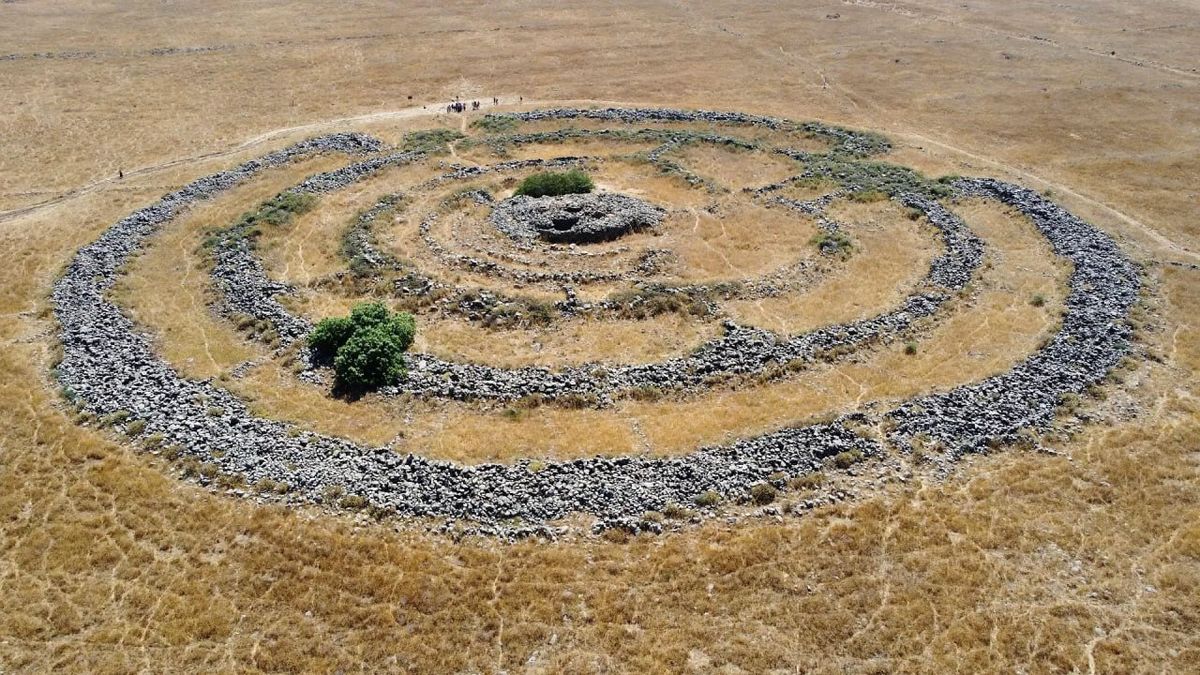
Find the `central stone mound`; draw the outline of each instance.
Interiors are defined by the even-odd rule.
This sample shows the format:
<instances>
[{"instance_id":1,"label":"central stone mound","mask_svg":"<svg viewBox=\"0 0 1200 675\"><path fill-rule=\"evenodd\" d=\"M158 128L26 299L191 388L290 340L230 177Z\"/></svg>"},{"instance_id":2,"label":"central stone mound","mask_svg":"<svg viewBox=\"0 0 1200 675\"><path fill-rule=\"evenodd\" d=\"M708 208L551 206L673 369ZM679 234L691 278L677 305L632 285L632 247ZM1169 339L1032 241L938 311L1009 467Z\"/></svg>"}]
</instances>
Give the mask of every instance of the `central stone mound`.
<instances>
[{"instance_id":1,"label":"central stone mound","mask_svg":"<svg viewBox=\"0 0 1200 675\"><path fill-rule=\"evenodd\" d=\"M515 240L526 242L536 239L556 243L571 243L582 244L609 241L656 224L662 220L665 210L634 197L613 193L588 193L538 197L514 196L497 204L491 214L491 221L499 230Z\"/></svg>"}]
</instances>

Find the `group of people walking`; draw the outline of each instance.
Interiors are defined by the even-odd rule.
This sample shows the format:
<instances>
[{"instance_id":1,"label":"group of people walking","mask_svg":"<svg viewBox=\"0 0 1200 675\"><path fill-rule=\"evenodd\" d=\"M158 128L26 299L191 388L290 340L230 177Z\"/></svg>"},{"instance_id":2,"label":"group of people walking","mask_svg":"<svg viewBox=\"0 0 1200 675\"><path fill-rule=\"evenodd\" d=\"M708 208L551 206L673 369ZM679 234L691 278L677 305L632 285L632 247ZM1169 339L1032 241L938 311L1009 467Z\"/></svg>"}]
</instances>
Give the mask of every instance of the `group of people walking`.
<instances>
[{"instance_id":1,"label":"group of people walking","mask_svg":"<svg viewBox=\"0 0 1200 675\"><path fill-rule=\"evenodd\" d=\"M469 105L472 111L478 111L481 107L481 102L476 100L469 103L462 101L456 100L446 106L446 113L464 113ZM500 101L498 97L492 97L492 105L499 105ZM523 102L523 97L520 98Z\"/></svg>"}]
</instances>

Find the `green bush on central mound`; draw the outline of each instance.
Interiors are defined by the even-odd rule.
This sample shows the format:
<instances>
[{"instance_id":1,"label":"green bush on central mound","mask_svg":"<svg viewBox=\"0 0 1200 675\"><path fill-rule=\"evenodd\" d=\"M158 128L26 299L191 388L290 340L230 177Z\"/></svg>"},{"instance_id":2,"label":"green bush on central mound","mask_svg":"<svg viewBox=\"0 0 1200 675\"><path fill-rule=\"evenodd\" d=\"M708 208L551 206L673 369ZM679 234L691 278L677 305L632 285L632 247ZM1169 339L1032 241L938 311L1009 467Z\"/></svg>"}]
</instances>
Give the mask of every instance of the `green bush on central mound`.
<instances>
[{"instance_id":1,"label":"green bush on central mound","mask_svg":"<svg viewBox=\"0 0 1200 675\"><path fill-rule=\"evenodd\" d=\"M593 180L585 173L577 168L564 172L542 172L531 175L524 179L515 192L516 195L535 197L590 193L595 187Z\"/></svg>"},{"instance_id":2,"label":"green bush on central mound","mask_svg":"<svg viewBox=\"0 0 1200 675\"><path fill-rule=\"evenodd\" d=\"M395 383L405 375L404 354L411 346L415 332L414 316L406 312L393 313L381 302L369 302L356 305L348 317L332 317L321 320L309 335L307 344L320 356L326 358L332 357L338 384L351 389L370 389Z\"/></svg>"}]
</instances>

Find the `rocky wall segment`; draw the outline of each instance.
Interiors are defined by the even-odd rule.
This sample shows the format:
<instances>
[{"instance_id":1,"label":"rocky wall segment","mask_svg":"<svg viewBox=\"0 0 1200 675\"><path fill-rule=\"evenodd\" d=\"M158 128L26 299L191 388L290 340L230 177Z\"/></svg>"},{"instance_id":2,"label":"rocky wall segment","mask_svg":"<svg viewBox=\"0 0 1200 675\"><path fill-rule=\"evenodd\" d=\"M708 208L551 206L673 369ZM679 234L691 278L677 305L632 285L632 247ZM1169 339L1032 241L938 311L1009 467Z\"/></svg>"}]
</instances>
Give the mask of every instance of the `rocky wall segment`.
<instances>
[{"instance_id":1,"label":"rocky wall segment","mask_svg":"<svg viewBox=\"0 0 1200 675\"><path fill-rule=\"evenodd\" d=\"M539 472L524 464L463 466L395 453L386 448L366 448L338 439L295 430L286 424L252 416L239 399L207 382L185 379L153 353L149 342L103 293L116 279L117 269L135 253L143 240L190 203L220 193L261 169L302 153L286 152L234 170L202 179L117 223L94 243L80 250L54 289L55 314L60 323L64 357L55 374L83 409L101 416L119 413L145 423L141 435L162 435L164 443L180 445L182 453L215 466L222 473L241 475L248 483L287 484L290 500L320 502L339 492L361 496L373 505L411 516L446 516L491 522L512 518L547 520L580 510L604 517L626 516L661 507L672 501L687 503L702 491L711 489L727 494L742 492L763 473L812 471L827 456L850 449L871 453L877 446L839 424L781 431L726 447L705 448L686 457L663 460L604 458L550 464Z\"/></svg>"},{"instance_id":2,"label":"rocky wall segment","mask_svg":"<svg viewBox=\"0 0 1200 675\"><path fill-rule=\"evenodd\" d=\"M493 117L516 119L522 121L555 120L580 118L618 121L627 124L651 122L702 122L751 126L759 126L775 130L794 130L827 139L833 144L832 151L860 157L864 157L883 153L891 148L890 142L882 136L814 122L799 123L784 119L734 112L649 108L569 108L551 109L499 114Z\"/></svg>"},{"instance_id":3,"label":"rocky wall segment","mask_svg":"<svg viewBox=\"0 0 1200 675\"><path fill-rule=\"evenodd\" d=\"M285 347L305 337L312 328L309 322L288 312L275 297L295 290L290 285L270 280L248 237L236 226L217 234L212 250L213 267L210 273L218 293L216 306L217 312L226 317L242 315L269 322L278 336L281 347ZM384 168L405 164L421 158L425 155L419 152L402 152L377 156L334 170L313 175L287 191L298 194L317 194L331 192L376 174ZM368 150L381 150L381 145L372 139L373 143Z\"/></svg>"},{"instance_id":4,"label":"rocky wall segment","mask_svg":"<svg viewBox=\"0 0 1200 675\"><path fill-rule=\"evenodd\" d=\"M1021 430L1046 428L1053 420L1064 395L1080 393L1102 380L1130 349L1131 327L1127 318L1138 298L1140 283L1137 268L1128 261L1111 238L1031 190L990 179L957 180L954 187L964 195L995 199L1024 213L1050 242L1055 253L1074 264L1061 328L1046 345L1006 373L942 393L914 399L887 415L896 424L890 440L908 449L919 436L936 443L953 455L984 450L990 445L1016 441Z\"/></svg>"}]
</instances>

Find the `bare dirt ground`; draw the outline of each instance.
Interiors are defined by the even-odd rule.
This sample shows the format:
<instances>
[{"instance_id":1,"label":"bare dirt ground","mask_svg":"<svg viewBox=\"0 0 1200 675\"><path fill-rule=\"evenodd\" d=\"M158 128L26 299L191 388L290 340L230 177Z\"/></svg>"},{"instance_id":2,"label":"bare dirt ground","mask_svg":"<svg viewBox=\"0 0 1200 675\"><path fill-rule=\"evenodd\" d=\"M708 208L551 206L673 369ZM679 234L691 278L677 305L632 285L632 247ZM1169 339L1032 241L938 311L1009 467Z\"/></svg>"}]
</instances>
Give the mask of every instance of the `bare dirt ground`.
<instances>
[{"instance_id":1,"label":"bare dirt ground","mask_svg":"<svg viewBox=\"0 0 1200 675\"><path fill-rule=\"evenodd\" d=\"M0 499L0 672L257 671L686 672L1195 672L1200 669L1200 264L1200 11L1193 3L896 2L700 3L438 3L57 3L0 3ZM1100 399L1081 403L1091 421L1053 437L1050 454L1011 449L972 459L941 480L917 472L902 483L863 479L858 499L804 513L730 525L719 519L666 536L505 544L487 539L456 542L412 528L235 500L175 479L164 462L72 420L48 374L55 355L47 292L71 254L116 219L182 183L316 132L354 128L397 141L408 123L457 95L514 105L607 102L741 110L882 131L898 144L886 159L934 174L992 175L1038 188L1112 234L1147 270L1149 291L1138 331L1144 353ZM414 449L462 461L640 451L667 454L776 425L782 406L811 416L986 376L1032 350L1054 324L1064 273L1032 232L1000 209L968 204L960 212L992 245L979 288L907 355L896 345L747 391L719 391L685 401L629 402L612 411L538 409L515 416L467 406L422 410L408 421L380 402L345 403L301 387L270 363L234 384L262 414L305 420L317 429L382 443L399 436ZM179 222L131 267L118 295L140 321L156 329L161 353L189 375L212 378L261 351L207 313L195 244L205 222ZM790 304L739 307L764 325L789 330L882 307L911 277L896 256L922 267L921 232L901 232L891 250L864 208L861 261L879 261L854 298L853 268ZM327 272L334 240L320 223L342 224L335 205L310 221L314 253L292 239L267 252L270 265L301 277ZM193 215L224 223L316 164L266 177ZM457 354L479 349L474 336L442 332ZM680 348L678 335L644 344L647 355ZM716 171L746 160L697 152ZM707 274L721 271L696 252Z\"/></svg>"}]
</instances>

